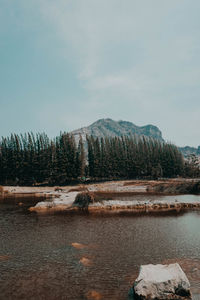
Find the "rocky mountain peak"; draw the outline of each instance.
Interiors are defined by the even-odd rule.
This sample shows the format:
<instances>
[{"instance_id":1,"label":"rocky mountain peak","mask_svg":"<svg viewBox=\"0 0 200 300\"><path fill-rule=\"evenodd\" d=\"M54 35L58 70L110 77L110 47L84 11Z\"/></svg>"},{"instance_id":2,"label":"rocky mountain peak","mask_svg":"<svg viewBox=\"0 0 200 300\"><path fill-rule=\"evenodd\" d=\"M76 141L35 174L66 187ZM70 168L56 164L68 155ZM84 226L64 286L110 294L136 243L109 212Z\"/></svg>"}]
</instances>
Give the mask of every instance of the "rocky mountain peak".
<instances>
[{"instance_id":1,"label":"rocky mountain peak","mask_svg":"<svg viewBox=\"0 0 200 300\"><path fill-rule=\"evenodd\" d=\"M91 135L97 138L128 136L132 136L135 135L140 136L144 136L154 138L160 141L164 141L162 137L162 134L160 130L155 126L150 124L148 125L142 126L138 126L131 122L121 120L119 121L115 121L109 118L104 118L106 119L100 119L93 123L87 127L85 127L75 130L71 132L75 137L76 140L78 140L80 135L81 135L84 141L86 139L86 135Z\"/></svg>"}]
</instances>

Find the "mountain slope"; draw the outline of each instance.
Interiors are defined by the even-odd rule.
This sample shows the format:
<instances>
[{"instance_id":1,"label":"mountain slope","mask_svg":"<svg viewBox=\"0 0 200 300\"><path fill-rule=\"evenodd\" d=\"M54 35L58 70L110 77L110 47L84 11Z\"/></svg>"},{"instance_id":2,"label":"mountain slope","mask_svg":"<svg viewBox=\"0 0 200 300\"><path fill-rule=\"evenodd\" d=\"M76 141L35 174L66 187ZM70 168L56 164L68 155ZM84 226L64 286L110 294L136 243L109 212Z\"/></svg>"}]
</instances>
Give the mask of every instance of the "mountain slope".
<instances>
[{"instance_id":1,"label":"mountain slope","mask_svg":"<svg viewBox=\"0 0 200 300\"><path fill-rule=\"evenodd\" d=\"M102 119L98 120L92 124L87 127L80 128L71 132L75 137L77 143L81 134L83 141L86 141L86 135L91 135L97 138L113 137L128 136L136 135L139 136L144 136L154 138L160 141L164 142L164 139L162 138L162 134L158 127L154 126L155 125L137 126L131 122L125 121L115 121L111 119L107 118L108 119ZM200 157L200 146L197 148L187 146L185 147L179 147L179 149L186 158L187 155L194 154Z\"/></svg>"},{"instance_id":2,"label":"mountain slope","mask_svg":"<svg viewBox=\"0 0 200 300\"><path fill-rule=\"evenodd\" d=\"M161 132L157 127L152 125L148 125L140 127L130 122L124 121L115 121L111 119L100 119L89 126L78 129L71 132L75 137L76 140L78 140L80 135L81 135L84 141L86 139L86 135L91 135L95 137L95 138L99 137L98 138L127 136L137 135L139 136L143 135L145 136L154 138L159 140L160 141L164 141L162 137L162 133Z\"/></svg>"},{"instance_id":3,"label":"mountain slope","mask_svg":"<svg viewBox=\"0 0 200 300\"><path fill-rule=\"evenodd\" d=\"M179 149L185 157L189 155L193 154L197 156L200 156L200 146L198 146L198 148L187 146L183 147L179 147Z\"/></svg>"}]
</instances>

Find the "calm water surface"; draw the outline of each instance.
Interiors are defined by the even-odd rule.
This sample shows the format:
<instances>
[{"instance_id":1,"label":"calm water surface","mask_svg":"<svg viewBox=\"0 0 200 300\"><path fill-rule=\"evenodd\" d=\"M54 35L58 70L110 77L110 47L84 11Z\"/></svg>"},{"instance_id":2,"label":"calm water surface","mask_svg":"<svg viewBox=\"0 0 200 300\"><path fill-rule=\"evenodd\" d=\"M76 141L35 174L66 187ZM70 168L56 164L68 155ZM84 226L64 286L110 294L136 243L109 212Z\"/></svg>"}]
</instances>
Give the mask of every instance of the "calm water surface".
<instances>
[{"instance_id":1,"label":"calm water surface","mask_svg":"<svg viewBox=\"0 0 200 300\"><path fill-rule=\"evenodd\" d=\"M73 300L94 299L98 300L105 299L128 300L128 291L137 276L140 264L179 262L190 280L194 294L200 294L200 212L191 212L180 215L175 214L158 216L145 215L131 216L105 216L71 215L62 214L58 215L38 215L27 211L28 207L33 205L39 201L38 198L0 199L0 299L68 299ZM84 245L76 245L71 243L79 243ZM24 203L19 206L19 202Z\"/></svg>"}]
</instances>

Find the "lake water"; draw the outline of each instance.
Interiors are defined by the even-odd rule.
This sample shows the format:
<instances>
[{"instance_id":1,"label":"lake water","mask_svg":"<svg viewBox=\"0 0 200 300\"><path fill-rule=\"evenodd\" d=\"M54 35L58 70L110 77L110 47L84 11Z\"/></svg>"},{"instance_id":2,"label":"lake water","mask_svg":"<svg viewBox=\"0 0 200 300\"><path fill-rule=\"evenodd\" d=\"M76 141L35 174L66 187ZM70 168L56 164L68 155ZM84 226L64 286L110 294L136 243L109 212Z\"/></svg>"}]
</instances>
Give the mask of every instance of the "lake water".
<instances>
[{"instance_id":1,"label":"lake water","mask_svg":"<svg viewBox=\"0 0 200 300\"><path fill-rule=\"evenodd\" d=\"M54 215L39 215L28 212L27 208L38 202L39 198L24 198L0 199L0 299L66 299L73 300L94 299L98 300L103 299L127 300L129 289L137 276L140 264L179 262L191 282L193 295L200 295L200 212L190 212L183 214L116 216L68 215L64 214Z\"/></svg>"}]
</instances>

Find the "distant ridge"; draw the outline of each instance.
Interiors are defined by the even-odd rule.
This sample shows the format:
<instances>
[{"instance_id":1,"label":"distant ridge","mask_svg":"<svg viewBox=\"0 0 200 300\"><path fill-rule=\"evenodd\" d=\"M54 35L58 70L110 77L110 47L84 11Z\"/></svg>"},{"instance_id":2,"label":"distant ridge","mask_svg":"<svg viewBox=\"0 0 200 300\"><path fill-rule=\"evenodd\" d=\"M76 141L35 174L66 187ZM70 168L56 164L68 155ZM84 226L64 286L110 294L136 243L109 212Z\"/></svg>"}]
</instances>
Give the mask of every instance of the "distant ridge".
<instances>
[{"instance_id":1,"label":"distant ridge","mask_svg":"<svg viewBox=\"0 0 200 300\"><path fill-rule=\"evenodd\" d=\"M193 154L197 156L200 156L200 146L198 146L198 148L187 146L183 147L179 147L179 149L185 157L189 155Z\"/></svg>"},{"instance_id":2,"label":"distant ridge","mask_svg":"<svg viewBox=\"0 0 200 300\"><path fill-rule=\"evenodd\" d=\"M132 123L132 122L125 121L119 120L121 121L115 121L109 118L105 118L107 119L100 119L93 123L87 127L85 127L75 130L71 132L75 137L77 141L81 135L84 141L86 139L86 135L91 135L95 137L96 138L115 137L126 136L133 136L133 135L150 137L164 142L164 139L162 138L162 134L158 127L157 127L153 125L138 126Z\"/></svg>"},{"instance_id":3,"label":"distant ridge","mask_svg":"<svg viewBox=\"0 0 200 300\"><path fill-rule=\"evenodd\" d=\"M128 136L132 136L134 135L139 136L143 136L156 139L160 141L165 142L162 136L162 133L159 128L151 124L143 126L138 126L131 122L127 121L119 120L121 121L115 121L109 118L100 119L88 126L75 130L70 133L74 135L76 141L78 141L81 135L84 141L86 141L86 135L91 135L97 138L113 137ZM188 146L184 147L179 147L179 149L185 157L192 154L200 156L200 146L197 148Z\"/></svg>"}]
</instances>

